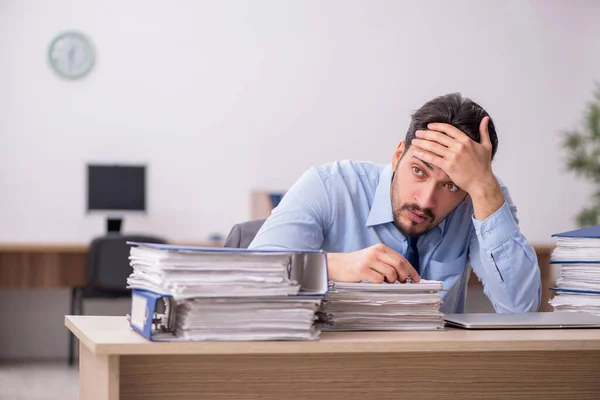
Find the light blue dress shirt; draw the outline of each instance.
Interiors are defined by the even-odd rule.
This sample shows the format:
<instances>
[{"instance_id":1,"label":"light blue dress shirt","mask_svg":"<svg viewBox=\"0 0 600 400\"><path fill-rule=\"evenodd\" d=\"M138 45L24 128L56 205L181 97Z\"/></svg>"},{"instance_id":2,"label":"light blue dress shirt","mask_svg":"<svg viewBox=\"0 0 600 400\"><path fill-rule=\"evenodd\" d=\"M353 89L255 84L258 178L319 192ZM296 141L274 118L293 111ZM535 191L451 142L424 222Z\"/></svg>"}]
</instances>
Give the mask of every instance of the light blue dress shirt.
<instances>
[{"instance_id":1,"label":"light blue dress shirt","mask_svg":"<svg viewBox=\"0 0 600 400\"><path fill-rule=\"evenodd\" d=\"M407 238L394 226L390 192L392 165L379 165L367 162L342 161L311 168L291 187L257 234L250 247L257 249L322 249L327 252L354 252L381 242L405 257L408 247ZM498 313L538 311L541 299L541 280L536 254L518 228L516 209L506 187L500 182L505 201L502 207L484 221L474 219L472 201L463 202L437 226L418 240L422 279L443 281L442 304L441 310L446 313L463 312L468 278L472 269L483 284L485 293Z\"/></svg>"}]
</instances>

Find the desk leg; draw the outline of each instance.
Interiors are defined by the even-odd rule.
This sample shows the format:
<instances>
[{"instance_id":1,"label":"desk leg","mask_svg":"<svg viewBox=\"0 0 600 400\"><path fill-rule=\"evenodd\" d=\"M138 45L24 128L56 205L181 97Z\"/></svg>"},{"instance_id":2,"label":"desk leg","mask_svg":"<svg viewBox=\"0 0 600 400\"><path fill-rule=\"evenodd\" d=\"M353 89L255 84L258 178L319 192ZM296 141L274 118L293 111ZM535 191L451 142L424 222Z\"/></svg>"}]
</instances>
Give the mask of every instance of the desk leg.
<instances>
[{"instance_id":1,"label":"desk leg","mask_svg":"<svg viewBox=\"0 0 600 400\"><path fill-rule=\"evenodd\" d=\"M115 355L100 355L94 354L84 345L80 343L80 348L79 381L80 385L79 390L79 400L119 400L119 356Z\"/></svg>"}]
</instances>

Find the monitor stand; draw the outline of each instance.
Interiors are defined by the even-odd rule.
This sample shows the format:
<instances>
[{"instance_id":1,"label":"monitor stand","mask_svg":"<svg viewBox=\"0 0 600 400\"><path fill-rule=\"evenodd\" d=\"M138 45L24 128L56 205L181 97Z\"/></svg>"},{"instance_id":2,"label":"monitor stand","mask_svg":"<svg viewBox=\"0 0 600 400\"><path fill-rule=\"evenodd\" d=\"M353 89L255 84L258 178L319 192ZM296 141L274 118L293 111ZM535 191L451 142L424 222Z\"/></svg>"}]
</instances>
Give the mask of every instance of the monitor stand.
<instances>
[{"instance_id":1,"label":"monitor stand","mask_svg":"<svg viewBox=\"0 0 600 400\"><path fill-rule=\"evenodd\" d=\"M107 218L107 232L110 233L120 233L121 231L122 222L123 218Z\"/></svg>"}]
</instances>

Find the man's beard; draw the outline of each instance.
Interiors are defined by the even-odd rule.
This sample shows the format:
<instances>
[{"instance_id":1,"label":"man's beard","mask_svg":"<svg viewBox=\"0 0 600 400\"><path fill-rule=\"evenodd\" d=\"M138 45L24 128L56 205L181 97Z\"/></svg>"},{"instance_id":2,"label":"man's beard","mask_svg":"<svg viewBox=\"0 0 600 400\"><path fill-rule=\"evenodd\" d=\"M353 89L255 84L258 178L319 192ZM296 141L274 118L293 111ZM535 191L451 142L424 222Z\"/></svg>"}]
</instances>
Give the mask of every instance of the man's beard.
<instances>
[{"instance_id":1,"label":"man's beard","mask_svg":"<svg viewBox=\"0 0 600 400\"><path fill-rule=\"evenodd\" d=\"M429 207L424 209L415 204L406 203L397 209L393 209L394 223L397 228L404 236L409 237L420 236L425 234L431 230L434 226L435 216ZM428 218L428 220L418 223L411 220L408 225L401 223L401 214L405 211L417 211L423 214Z\"/></svg>"},{"instance_id":2,"label":"man's beard","mask_svg":"<svg viewBox=\"0 0 600 400\"><path fill-rule=\"evenodd\" d=\"M397 176L397 171L394 171L392 175L391 187L390 188L391 193L392 213L393 211L394 224L401 233L406 237L410 237L421 236L425 234L435 227L434 223L435 219L435 216L431 209L427 208L423 209L415 203L406 203L396 209L396 204L397 202L395 189ZM418 231L417 223L411 220L408 226L403 226L401 222L401 216L402 212L407 210L410 211L418 211L428 217L430 219L418 225L427 224ZM407 153L404 152L401 158ZM400 164L399 162L397 168L399 168Z\"/></svg>"},{"instance_id":3,"label":"man's beard","mask_svg":"<svg viewBox=\"0 0 600 400\"><path fill-rule=\"evenodd\" d=\"M397 176L395 172L392 176L391 188L391 196L392 208L394 220L394 224L397 228L404 236L409 237L420 236L425 234L434 228L435 216L431 209L427 208L424 209L413 203L406 203L401 206L402 207L396 208L397 199L396 198L395 183ZM419 224L411 220L408 226L401 224L401 216L402 212L407 211L418 211L430 219ZM417 225L425 224L420 230Z\"/></svg>"}]
</instances>

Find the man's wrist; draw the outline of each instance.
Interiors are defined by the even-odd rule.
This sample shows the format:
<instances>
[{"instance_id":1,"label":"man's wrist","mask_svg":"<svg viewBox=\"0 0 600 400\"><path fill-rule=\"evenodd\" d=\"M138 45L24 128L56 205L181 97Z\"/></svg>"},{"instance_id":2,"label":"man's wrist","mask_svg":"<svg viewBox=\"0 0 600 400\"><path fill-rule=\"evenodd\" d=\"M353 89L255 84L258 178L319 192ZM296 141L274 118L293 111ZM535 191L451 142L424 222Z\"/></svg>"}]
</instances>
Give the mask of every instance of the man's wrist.
<instances>
[{"instance_id":1,"label":"man's wrist","mask_svg":"<svg viewBox=\"0 0 600 400\"><path fill-rule=\"evenodd\" d=\"M504 197L500 185L493 174L489 178L482 180L475 185L469 192L473 205L474 211L474 215L477 220L484 220L498 210L504 203Z\"/></svg>"},{"instance_id":2,"label":"man's wrist","mask_svg":"<svg viewBox=\"0 0 600 400\"><path fill-rule=\"evenodd\" d=\"M328 279L331 280L339 280L338 274L339 270L338 265L339 267L339 262L338 262L340 254L338 253L327 253L327 261Z\"/></svg>"}]
</instances>

